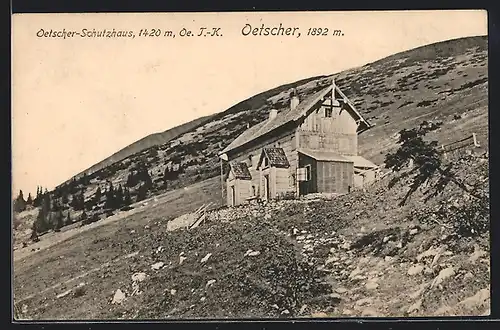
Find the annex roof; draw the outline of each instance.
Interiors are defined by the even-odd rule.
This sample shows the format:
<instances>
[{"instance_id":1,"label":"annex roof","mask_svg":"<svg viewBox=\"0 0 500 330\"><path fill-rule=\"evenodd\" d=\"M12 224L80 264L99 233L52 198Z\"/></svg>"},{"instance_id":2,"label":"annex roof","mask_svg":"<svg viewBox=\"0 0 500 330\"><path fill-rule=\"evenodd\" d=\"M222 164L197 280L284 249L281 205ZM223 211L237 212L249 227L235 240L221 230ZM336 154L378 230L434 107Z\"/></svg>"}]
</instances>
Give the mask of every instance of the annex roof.
<instances>
[{"instance_id":1,"label":"annex roof","mask_svg":"<svg viewBox=\"0 0 500 330\"><path fill-rule=\"evenodd\" d=\"M354 161L349 159L345 156L340 155L334 152L328 151L321 151L306 149L299 149L298 152L301 153L318 161L344 162L353 163L353 162Z\"/></svg>"},{"instance_id":2,"label":"annex roof","mask_svg":"<svg viewBox=\"0 0 500 330\"><path fill-rule=\"evenodd\" d=\"M251 174L248 168L246 163L240 162L236 163L230 164L231 171L236 179L251 180L252 178Z\"/></svg>"},{"instance_id":3,"label":"annex roof","mask_svg":"<svg viewBox=\"0 0 500 330\"><path fill-rule=\"evenodd\" d=\"M366 159L361 156L344 156L344 157L353 161L355 167L368 168L378 168L379 166Z\"/></svg>"}]
</instances>

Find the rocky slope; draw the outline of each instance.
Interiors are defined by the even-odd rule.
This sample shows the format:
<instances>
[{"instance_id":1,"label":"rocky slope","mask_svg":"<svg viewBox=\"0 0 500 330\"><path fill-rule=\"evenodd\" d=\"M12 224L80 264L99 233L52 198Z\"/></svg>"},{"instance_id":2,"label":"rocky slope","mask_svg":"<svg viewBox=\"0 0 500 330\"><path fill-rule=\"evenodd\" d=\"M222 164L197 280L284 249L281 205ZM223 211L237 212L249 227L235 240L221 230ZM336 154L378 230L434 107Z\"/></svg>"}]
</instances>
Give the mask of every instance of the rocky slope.
<instances>
[{"instance_id":1,"label":"rocky slope","mask_svg":"<svg viewBox=\"0 0 500 330\"><path fill-rule=\"evenodd\" d=\"M43 265L24 266L24 273L16 273L16 291L21 297L29 292L36 294L17 303L25 318L61 319L86 318L161 318L330 317L487 315L490 309L490 251L488 227L479 232L464 231L460 216L474 201L453 184L442 194L426 202L424 192L418 191L404 206L397 206L409 187L403 181L388 189L392 173L367 189L331 199L288 200L212 210L204 223L195 229L167 231L167 223L152 215L145 215L133 226L131 218L112 234L101 236L95 231L89 244L68 242L67 247L43 252ZM459 178L468 184L480 183L479 190L488 194L488 159L480 153L457 159ZM75 262L78 254L72 250L74 246L84 246L85 259ZM469 220L489 224L489 217L483 215ZM453 206L444 214L443 207Z\"/></svg>"},{"instance_id":2,"label":"rocky slope","mask_svg":"<svg viewBox=\"0 0 500 330\"><path fill-rule=\"evenodd\" d=\"M392 173L363 192L359 191L330 200L317 199L276 202L213 210L204 224L192 230L167 231L167 222L208 202L220 203L220 179L201 180L219 175L217 152L248 126L266 118L270 104L282 111L287 106L289 86L261 96L256 102L243 102L231 111L219 114L206 123L166 144L145 150L99 171L77 187L84 189L87 199L91 198L97 186L110 179L116 185L126 182L128 173L140 162L147 163L155 184L148 194L167 196L164 202L152 202L133 215L109 225L95 228L16 262L14 285L18 313L21 317L41 319L240 317L277 317L479 315L489 312L489 218L476 213L474 201L453 184L442 194L426 202L424 193L419 191L402 206L397 206L408 189L404 180L389 189ZM338 84L376 126L359 137L361 154L378 163L396 146L396 133L403 128L412 128L424 120L442 121L443 125L428 137L443 143L464 138L474 131L481 145L470 157L459 152L455 160L461 178L470 185L479 184L484 194L488 193L488 162L486 153L488 132L486 37L453 40L399 54L365 66L338 74ZM185 171L165 188L159 180L165 165L178 163ZM331 81L329 76L299 83L299 93L304 97ZM34 218L34 213L19 217Z\"/></svg>"},{"instance_id":3,"label":"rocky slope","mask_svg":"<svg viewBox=\"0 0 500 330\"><path fill-rule=\"evenodd\" d=\"M476 133L483 148L488 145L487 52L487 37L472 37L443 42L400 53L367 65L336 74L338 84L355 104L359 110L375 127L360 136L359 141L360 154L376 163L382 163L384 155L396 146L395 134L401 129L414 127L424 120L442 121L444 125L431 136L444 144ZM300 95L303 99L331 82L331 76L311 78L279 87L244 101L225 111L215 115L166 143L143 150L97 171L85 180L80 180L75 183L77 191L83 190L87 201L93 198L98 186L104 189L108 182L113 182L114 186L125 185L129 174L137 169L138 164L146 164L154 183L148 192L149 196L186 186L218 175L220 171L217 153L246 129L247 125L252 125L267 118L270 106L284 112L288 107L291 87L297 87ZM179 169L178 177L167 182L162 179L166 166ZM103 195L95 212L101 217L106 216L102 209L105 199ZM131 187L132 199L136 198L139 185Z\"/></svg>"}]
</instances>

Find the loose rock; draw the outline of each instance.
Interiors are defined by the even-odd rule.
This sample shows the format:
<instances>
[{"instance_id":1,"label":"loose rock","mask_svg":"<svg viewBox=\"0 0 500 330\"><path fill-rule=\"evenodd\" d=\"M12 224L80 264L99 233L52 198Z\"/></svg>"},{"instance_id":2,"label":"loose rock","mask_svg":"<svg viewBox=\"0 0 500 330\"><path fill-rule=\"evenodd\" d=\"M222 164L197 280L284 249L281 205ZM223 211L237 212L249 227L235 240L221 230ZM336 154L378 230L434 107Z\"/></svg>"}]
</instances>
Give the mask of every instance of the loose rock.
<instances>
[{"instance_id":1,"label":"loose rock","mask_svg":"<svg viewBox=\"0 0 500 330\"><path fill-rule=\"evenodd\" d=\"M486 300L490 298L490 290L486 289L481 289L474 295L458 303L459 306L462 306L470 310L474 308L478 307L485 303Z\"/></svg>"},{"instance_id":2,"label":"loose rock","mask_svg":"<svg viewBox=\"0 0 500 330\"><path fill-rule=\"evenodd\" d=\"M144 281L147 275L145 274L147 273L134 273L132 276L132 281L136 282L140 282Z\"/></svg>"},{"instance_id":3,"label":"loose rock","mask_svg":"<svg viewBox=\"0 0 500 330\"><path fill-rule=\"evenodd\" d=\"M126 297L124 293L119 289L117 289L114 295L113 299L111 303L114 304L120 304Z\"/></svg>"},{"instance_id":4,"label":"loose rock","mask_svg":"<svg viewBox=\"0 0 500 330\"><path fill-rule=\"evenodd\" d=\"M419 264L415 265L414 265L409 268L407 274L410 276L416 275L422 273L423 269L424 271L424 266Z\"/></svg>"},{"instance_id":5,"label":"loose rock","mask_svg":"<svg viewBox=\"0 0 500 330\"><path fill-rule=\"evenodd\" d=\"M57 299L62 298L70 294L72 290L70 289L66 291L57 295L56 297Z\"/></svg>"},{"instance_id":6,"label":"loose rock","mask_svg":"<svg viewBox=\"0 0 500 330\"><path fill-rule=\"evenodd\" d=\"M207 262L210 257L211 257L212 253L208 253L204 258L202 258L200 262L203 263Z\"/></svg>"},{"instance_id":7,"label":"loose rock","mask_svg":"<svg viewBox=\"0 0 500 330\"><path fill-rule=\"evenodd\" d=\"M442 269L436 278L433 281L431 285L431 288L433 288L439 285L445 281L445 280L454 275L455 275L455 271L453 267Z\"/></svg>"},{"instance_id":8,"label":"loose rock","mask_svg":"<svg viewBox=\"0 0 500 330\"><path fill-rule=\"evenodd\" d=\"M408 308L407 313L410 314L417 311L421 308L422 303L422 299L420 299L417 301Z\"/></svg>"},{"instance_id":9,"label":"loose rock","mask_svg":"<svg viewBox=\"0 0 500 330\"><path fill-rule=\"evenodd\" d=\"M162 262L158 262L154 264L150 267L152 268L150 269L157 270L161 269L164 265L164 263Z\"/></svg>"}]
</instances>

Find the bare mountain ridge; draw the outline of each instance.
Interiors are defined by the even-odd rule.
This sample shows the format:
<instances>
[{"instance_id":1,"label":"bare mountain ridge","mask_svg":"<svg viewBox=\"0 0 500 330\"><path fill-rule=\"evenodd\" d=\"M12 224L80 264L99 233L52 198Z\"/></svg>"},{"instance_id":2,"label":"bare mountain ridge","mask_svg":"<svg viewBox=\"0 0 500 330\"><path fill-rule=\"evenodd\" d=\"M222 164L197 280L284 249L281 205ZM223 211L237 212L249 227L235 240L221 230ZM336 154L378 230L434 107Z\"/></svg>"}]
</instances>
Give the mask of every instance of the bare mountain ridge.
<instances>
[{"instance_id":1,"label":"bare mountain ridge","mask_svg":"<svg viewBox=\"0 0 500 330\"><path fill-rule=\"evenodd\" d=\"M335 75L337 84L355 104L360 112L375 126L360 136L359 143L360 154L381 165L385 153L396 147L395 134L401 129L414 127L424 120L442 121L445 125L434 133L433 137L444 143L465 137L473 132L477 134L483 146L487 146L488 129L487 68L487 37L471 37L436 43L393 55L362 67L346 70ZM146 164L154 184L148 192L149 196L195 183L220 174L220 166L217 153L250 126L266 119L271 107L283 112L288 109L290 88L296 88L302 100L330 83L332 76L320 76L281 86L243 101L225 111L212 116L164 143L147 148L99 170L89 176L86 182L77 179L78 189L84 189L86 199L90 200L99 185L102 189L110 180L115 186L126 184L129 174L137 169L138 164ZM175 165L180 169L178 177L167 182L163 180L164 169ZM130 187L133 199L137 193L138 185Z\"/></svg>"},{"instance_id":2,"label":"bare mountain ridge","mask_svg":"<svg viewBox=\"0 0 500 330\"><path fill-rule=\"evenodd\" d=\"M194 128L210 118L210 116L205 116L175 127L162 132L151 134L127 146L101 161L95 164L74 176L76 177L80 177L85 173L89 175L95 172L122 160L145 149L166 143L176 137Z\"/></svg>"}]
</instances>

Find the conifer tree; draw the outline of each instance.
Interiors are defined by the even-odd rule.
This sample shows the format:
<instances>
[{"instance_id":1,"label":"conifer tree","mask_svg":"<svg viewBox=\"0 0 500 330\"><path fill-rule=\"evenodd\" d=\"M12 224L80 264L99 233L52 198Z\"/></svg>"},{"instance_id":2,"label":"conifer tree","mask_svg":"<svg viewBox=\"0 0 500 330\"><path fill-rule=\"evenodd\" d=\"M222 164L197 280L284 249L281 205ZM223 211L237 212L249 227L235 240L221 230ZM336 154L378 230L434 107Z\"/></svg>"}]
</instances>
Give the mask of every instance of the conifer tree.
<instances>
[{"instance_id":1,"label":"conifer tree","mask_svg":"<svg viewBox=\"0 0 500 330\"><path fill-rule=\"evenodd\" d=\"M68 209L67 215L65 221L65 225L67 226L73 223L72 222L72 221L69 210Z\"/></svg>"},{"instance_id":2,"label":"conifer tree","mask_svg":"<svg viewBox=\"0 0 500 330\"><path fill-rule=\"evenodd\" d=\"M67 192L68 191L64 190L62 192L62 204L64 205L68 204L69 201Z\"/></svg>"},{"instance_id":3,"label":"conifer tree","mask_svg":"<svg viewBox=\"0 0 500 330\"><path fill-rule=\"evenodd\" d=\"M39 240L39 238L37 232L37 223L35 220L33 223L32 229L32 233L30 239L34 242L38 242Z\"/></svg>"},{"instance_id":4,"label":"conifer tree","mask_svg":"<svg viewBox=\"0 0 500 330\"><path fill-rule=\"evenodd\" d=\"M13 206L14 212L21 212L25 210L26 208L26 202L24 199L22 190L20 190L19 193L18 197L14 200L14 204Z\"/></svg>"},{"instance_id":5,"label":"conifer tree","mask_svg":"<svg viewBox=\"0 0 500 330\"><path fill-rule=\"evenodd\" d=\"M52 202L52 206L51 208L53 212L58 212L61 208L61 207L60 203L58 199L54 199Z\"/></svg>"},{"instance_id":6,"label":"conifer tree","mask_svg":"<svg viewBox=\"0 0 500 330\"><path fill-rule=\"evenodd\" d=\"M41 187L37 186L37 191L36 196L33 202L33 206L38 207L41 205L41 195L40 188Z\"/></svg>"},{"instance_id":7,"label":"conifer tree","mask_svg":"<svg viewBox=\"0 0 500 330\"><path fill-rule=\"evenodd\" d=\"M78 196L74 193L73 192L70 204L71 208L72 206L75 210L77 209L78 201Z\"/></svg>"},{"instance_id":8,"label":"conifer tree","mask_svg":"<svg viewBox=\"0 0 500 330\"><path fill-rule=\"evenodd\" d=\"M145 184L141 184L138 190L137 195L137 201L141 201L145 199L147 196L147 188Z\"/></svg>"},{"instance_id":9,"label":"conifer tree","mask_svg":"<svg viewBox=\"0 0 500 330\"><path fill-rule=\"evenodd\" d=\"M124 204L128 206L129 205L132 203L129 189L127 188L125 189L124 198Z\"/></svg>"},{"instance_id":10,"label":"conifer tree","mask_svg":"<svg viewBox=\"0 0 500 330\"><path fill-rule=\"evenodd\" d=\"M104 207L108 209L115 209L115 207L114 194L115 194L112 182L111 181L108 190L106 194L106 200L105 205Z\"/></svg>"},{"instance_id":11,"label":"conifer tree","mask_svg":"<svg viewBox=\"0 0 500 330\"><path fill-rule=\"evenodd\" d=\"M102 194L100 186L99 186L96 191L95 196L96 205L98 203L99 203L100 200L102 196Z\"/></svg>"},{"instance_id":12,"label":"conifer tree","mask_svg":"<svg viewBox=\"0 0 500 330\"><path fill-rule=\"evenodd\" d=\"M123 189L121 185L121 183L116 191L115 198L115 208L118 208L122 206L123 204Z\"/></svg>"},{"instance_id":13,"label":"conifer tree","mask_svg":"<svg viewBox=\"0 0 500 330\"><path fill-rule=\"evenodd\" d=\"M63 227L64 223L64 216L62 210L60 210L56 213L55 217L54 228L53 228L55 232L59 232L62 227Z\"/></svg>"},{"instance_id":14,"label":"conifer tree","mask_svg":"<svg viewBox=\"0 0 500 330\"><path fill-rule=\"evenodd\" d=\"M49 229L50 227L50 214L51 206L50 195L45 195L42 200L40 209L36 219L34 223L34 230L38 233L43 232Z\"/></svg>"},{"instance_id":15,"label":"conifer tree","mask_svg":"<svg viewBox=\"0 0 500 330\"><path fill-rule=\"evenodd\" d=\"M33 200L31 194L32 193L29 193L26 203L28 205L33 205Z\"/></svg>"},{"instance_id":16,"label":"conifer tree","mask_svg":"<svg viewBox=\"0 0 500 330\"><path fill-rule=\"evenodd\" d=\"M165 183L169 180L171 179L171 174L170 167L168 166L166 166L164 172L163 178Z\"/></svg>"}]
</instances>

